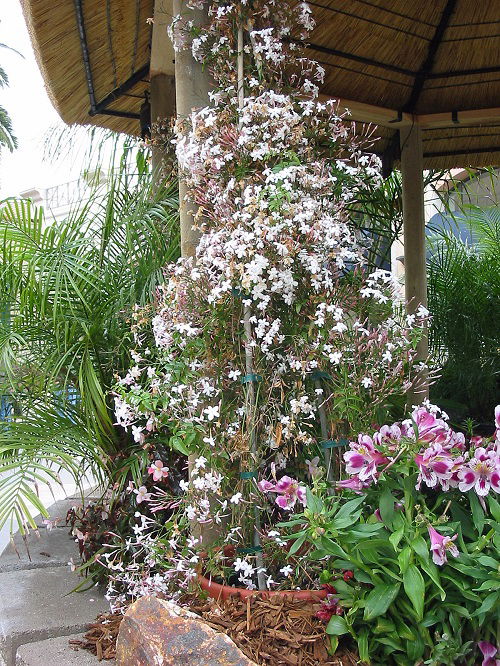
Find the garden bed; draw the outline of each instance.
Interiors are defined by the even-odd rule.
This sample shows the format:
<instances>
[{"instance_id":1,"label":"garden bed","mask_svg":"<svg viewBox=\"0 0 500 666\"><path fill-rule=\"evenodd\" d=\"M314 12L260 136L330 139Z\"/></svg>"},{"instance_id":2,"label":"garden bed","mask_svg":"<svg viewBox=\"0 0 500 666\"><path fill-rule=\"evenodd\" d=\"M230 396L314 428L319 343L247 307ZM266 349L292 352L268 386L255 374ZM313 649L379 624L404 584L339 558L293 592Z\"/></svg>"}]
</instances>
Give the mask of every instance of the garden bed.
<instances>
[{"instance_id":1,"label":"garden bed","mask_svg":"<svg viewBox=\"0 0 500 666\"><path fill-rule=\"evenodd\" d=\"M317 666L321 664L327 666L354 666L359 663L358 655L345 648L340 648L334 656L328 654L329 637L324 630L324 623L315 615L320 605L284 597L264 599L255 596L244 600L234 597L223 603L192 596L183 600L190 610L200 616L210 627L229 636L246 656L260 666ZM117 635L123 614L103 614L92 625L82 641L78 641L78 647L89 650L101 660L109 660L115 657Z\"/></svg>"}]
</instances>

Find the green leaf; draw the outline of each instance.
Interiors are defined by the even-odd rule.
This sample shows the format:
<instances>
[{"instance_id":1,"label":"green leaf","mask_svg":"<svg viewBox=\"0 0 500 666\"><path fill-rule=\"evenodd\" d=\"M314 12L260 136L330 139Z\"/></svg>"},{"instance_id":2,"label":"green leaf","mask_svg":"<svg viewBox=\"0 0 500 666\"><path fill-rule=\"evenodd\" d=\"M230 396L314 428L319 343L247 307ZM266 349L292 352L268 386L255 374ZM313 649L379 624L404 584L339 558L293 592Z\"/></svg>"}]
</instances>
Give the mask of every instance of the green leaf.
<instances>
[{"instance_id":1,"label":"green leaf","mask_svg":"<svg viewBox=\"0 0 500 666\"><path fill-rule=\"evenodd\" d=\"M370 660L368 641L369 632L367 628L363 628L359 633L357 639L358 651L360 660L364 662L369 662Z\"/></svg>"},{"instance_id":2,"label":"green leaf","mask_svg":"<svg viewBox=\"0 0 500 666\"><path fill-rule=\"evenodd\" d=\"M326 628L326 633L330 635L337 636L349 633L349 629L346 621L344 617L335 615L330 619Z\"/></svg>"},{"instance_id":3,"label":"green leaf","mask_svg":"<svg viewBox=\"0 0 500 666\"><path fill-rule=\"evenodd\" d=\"M479 608L473 613L472 612L472 617L475 617L483 613L486 613L490 611L495 607L498 614L500 599L500 594L496 591L488 595L484 600Z\"/></svg>"},{"instance_id":4,"label":"green leaf","mask_svg":"<svg viewBox=\"0 0 500 666\"><path fill-rule=\"evenodd\" d=\"M383 523L389 527L391 527L394 515L394 505L395 501L393 496L391 492L387 489L381 494L379 505L380 513Z\"/></svg>"},{"instance_id":5,"label":"green leaf","mask_svg":"<svg viewBox=\"0 0 500 666\"><path fill-rule=\"evenodd\" d=\"M349 518L352 514L362 503L366 501L365 496L360 496L343 504L335 516L335 522L339 519Z\"/></svg>"},{"instance_id":6,"label":"green leaf","mask_svg":"<svg viewBox=\"0 0 500 666\"><path fill-rule=\"evenodd\" d=\"M479 535L481 537L484 527L485 516L483 509L475 492L469 490L468 494L473 518L473 521Z\"/></svg>"},{"instance_id":7,"label":"green leaf","mask_svg":"<svg viewBox=\"0 0 500 666\"><path fill-rule=\"evenodd\" d=\"M189 456L190 452L186 447L182 439L178 436L174 436L169 439L169 444L171 448L186 456Z\"/></svg>"},{"instance_id":8,"label":"green leaf","mask_svg":"<svg viewBox=\"0 0 500 666\"><path fill-rule=\"evenodd\" d=\"M423 577L419 570L414 564L410 564L403 576L403 585L406 593L413 605L419 620L423 620L423 614L425 594L425 585Z\"/></svg>"},{"instance_id":9,"label":"green leaf","mask_svg":"<svg viewBox=\"0 0 500 666\"><path fill-rule=\"evenodd\" d=\"M289 555L292 555L298 551L305 541L308 534L304 533L303 533L294 541L290 549L289 550Z\"/></svg>"},{"instance_id":10,"label":"green leaf","mask_svg":"<svg viewBox=\"0 0 500 666\"><path fill-rule=\"evenodd\" d=\"M414 539L411 543L411 546L415 553L420 557L425 560L429 560L429 547L427 543L423 537L419 536Z\"/></svg>"},{"instance_id":11,"label":"green leaf","mask_svg":"<svg viewBox=\"0 0 500 666\"><path fill-rule=\"evenodd\" d=\"M404 534L404 527L402 526L394 532L389 536L389 540L393 547L395 551L397 551L397 547L399 544Z\"/></svg>"},{"instance_id":12,"label":"green leaf","mask_svg":"<svg viewBox=\"0 0 500 666\"><path fill-rule=\"evenodd\" d=\"M478 588L474 588L474 591L481 591L500 590L500 581L489 579L491 580L484 581Z\"/></svg>"},{"instance_id":13,"label":"green leaf","mask_svg":"<svg viewBox=\"0 0 500 666\"><path fill-rule=\"evenodd\" d=\"M495 570L498 570L499 566L499 561L494 559L494 558L484 555L481 556L477 558L478 562L484 566L489 567Z\"/></svg>"},{"instance_id":14,"label":"green leaf","mask_svg":"<svg viewBox=\"0 0 500 666\"><path fill-rule=\"evenodd\" d=\"M440 597L443 602L446 597L446 593L441 584L439 572L437 566L430 559L426 560L419 557L419 563L421 567L427 574L439 590L440 592Z\"/></svg>"},{"instance_id":15,"label":"green leaf","mask_svg":"<svg viewBox=\"0 0 500 666\"><path fill-rule=\"evenodd\" d=\"M306 494L307 508L314 514L319 514L323 512L324 508L324 504L321 498L313 494L309 488L310 487L306 487Z\"/></svg>"},{"instance_id":16,"label":"green leaf","mask_svg":"<svg viewBox=\"0 0 500 666\"><path fill-rule=\"evenodd\" d=\"M364 614L364 619L368 621L384 614L397 596L399 592L400 586L399 584L379 584L369 593L366 599Z\"/></svg>"},{"instance_id":17,"label":"green leaf","mask_svg":"<svg viewBox=\"0 0 500 666\"><path fill-rule=\"evenodd\" d=\"M385 617L379 617L379 618L375 627L373 630L374 633L379 634L390 633L394 631L396 627L394 623L390 620Z\"/></svg>"},{"instance_id":18,"label":"green leaf","mask_svg":"<svg viewBox=\"0 0 500 666\"><path fill-rule=\"evenodd\" d=\"M398 561L400 568L401 573L404 574L408 567L411 560L412 555L412 551L410 547L406 545L398 555Z\"/></svg>"},{"instance_id":19,"label":"green leaf","mask_svg":"<svg viewBox=\"0 0 500 666\"><path fill-rule=\"evenodd\" d=\"M425 645L421 637L417 635L411 640L407 641L406 645L406 649L408 657L411 661L411 663L415 663L420 660L424 653Z\"/></svg>"},{"instance_id":20,"label":"green leaf","mask_svg":"<svg viewBox=\"0 0 500 666\"><path fill-rule=\"evenodd\" d=\"M500 523L500 505L497 500L493 497L491 493L490 493L488 497L488 502L490 510L491 513L494 519L497 523Z\"/></svg>"}]
</instances>

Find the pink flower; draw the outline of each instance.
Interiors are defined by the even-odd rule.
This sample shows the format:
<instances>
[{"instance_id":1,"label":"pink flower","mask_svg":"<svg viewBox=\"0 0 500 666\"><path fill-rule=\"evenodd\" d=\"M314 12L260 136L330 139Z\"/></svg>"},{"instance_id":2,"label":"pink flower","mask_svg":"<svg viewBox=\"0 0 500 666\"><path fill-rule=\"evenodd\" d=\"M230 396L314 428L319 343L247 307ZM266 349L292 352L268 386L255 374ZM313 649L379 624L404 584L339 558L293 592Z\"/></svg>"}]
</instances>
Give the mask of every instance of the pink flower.
<instances>
[{"instance_id":1,"label":"pink flower","mask_svg":"<svg viewBox=\"0 0 500 666\"><path fill-rule=\"evenodd\" d=\"M395 423L390 426L386 425L381 426L378 432L374 433L373 438L374 443L378 445L384 443L399 442L403 434L399 423Z\"/></svg>"},{"instance_id":2,"label":"pink flower","mask_svg":"<svg viewBox=\"0 0 500 666\"><path fill-rule=\"evenodd\" d=\"M258 485L259 489L263 492L274 492L279 495L275 500L277 505L284 510L292 510L298 499L305 508L306 504L306 490L304 486L299 485L298 481L290 477L285 475L275 484L273 484L265 480L259 482Z\"/></svg>"},{"instance_id":3,"label":"pink flower","mask_svg":"<svg viewBox=\"0 0 500 666\"><path fill-rule=\"evenodd\" d=\"M447 482L451 475L453 467L453 461L448 452L443 448L441 444L435 443L427 448L423 453L416 456L415 461L419 469L419 474L417 480L416 489L419 490L423 480L428 487L433 488L439 483Z\"/></svg>"},{"instance_id":4,"label":"pink flower","mask_svg":"<svg viewBox=\"0 0 500 666\"><path fill-rule=\"evenodd\" d=\"M370 485L370 483L365 481L361 481L357 476L353 476L349 479L343 480L337 482L336 485L338 488L345 489L349 489L359 494L362 490Z\"/></svg>"},{"instance_id":5,"label":"pink flower","mask_svg":"<svg viewBox=\"0 0 500 666\"><path fill-rule=\"evenodd\" d=\"M500 659L495 658L498 651L496 647L490 643L485 641L482 641L477 644L483 655L483 660L480 666L500 666Z\"/></svg>"},{"instance_id":6,"label":"pink flower","mask_svg":"<svg viewBox=\"0 0 500 666\"><path fill-rule=\"evenodd\" d=\"M496 427L499 431L500 429L500 404L496 406L494 411L495 417L495 421Z\"/></svg>"},{"instance_id":7,"label":"pink flower","mask_svg":"<svg viewBox=\"0 0 500 666\"><path fill-rule=\"evenodd\" d=\"M478 496L486 496L489 492L490 488L500 494L500 457L492 450L485 449L481 447L475 450L473 459L459 471L458 476L460 480L458 487L462 492L466 492L473 487Z\"/></svg>"},{"instance_id":8,"label":"pink flower","mask_svg":"<svg viewBox=\"0 0 500 666\"><path fill-rule=\"evenodd\" d=\"M457 539L457 533L452 537L443 536L430 525L428 528L431 544L430 549L432 553L432 557L435 564L441 566L447 562L447 551L449 551L452 556L457 557L459 556L459 550L453 542Z\"/></svg>"},{"instance_id":9,"label":"pink flower","mask_svg":"<svg viewBox=\"0 0 500 666\"><path fill-rule=\"evenodd\" d=\"M351 450L344 453L344 459L346 463L346 471L348 474L357 475L360 481L376 481L377 477L377 465L389 462L380 452L376 450L373 444L372 438L367 435L360 434L357 443L350 442Z\"/></svg>"},{"instance_id":10,"label":"pink flower","mask_svg":"<svg viewBox=\"0 0 500 666\"><path fill-rule=\"evenodd\" d=\"M160 481L164 478L167 478L169 474L169 468L163 465L163 463L161 460L157 460L147 469L148 473L152 475L155 482Z\"/></svg>"},{"instance_id":11,"label":"pink flower","mask_svg":"<svg viewBox=\"0 0 500 666\"><path fill-rule=\"evenodd\" d=\"M413 413L412 417L416 424L418 431L418 436L419 440L440 444L445 444L448 440L450 436L450 429L444 420L437 418L425 408L420 408Z\"/></svg>"}]
</instances>

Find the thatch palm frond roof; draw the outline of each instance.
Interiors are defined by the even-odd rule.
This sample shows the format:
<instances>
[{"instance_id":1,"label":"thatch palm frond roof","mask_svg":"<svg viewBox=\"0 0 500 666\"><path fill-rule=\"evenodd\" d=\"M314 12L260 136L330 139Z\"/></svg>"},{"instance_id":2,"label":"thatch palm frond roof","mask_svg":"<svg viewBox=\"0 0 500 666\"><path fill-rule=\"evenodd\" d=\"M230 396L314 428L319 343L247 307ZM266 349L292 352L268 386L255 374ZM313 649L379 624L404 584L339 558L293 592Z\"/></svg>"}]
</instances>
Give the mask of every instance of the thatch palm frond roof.
<instances>
[{"instance_id":1,"label":"thatch palm frond roof","mask_svg":"<svg viewBox=\"0 0 500 666\"><path fill-rule=\"evenodd\" d=\"M322 94L348 101L355 119L372 121L381 125L376 150L390 160L398 158L398 129L405 123L420 122L424 130L424 164L428 167L478 166L499 163L500 150L500 0L434 0L426 3L403 0L310 0L317 24L308 48L310 55L324 64L326 75ZM64 120L69 123L91 123L130 133L139 133L138 114L148 84L151 32L147 19L153 15L153 0L21 0L37 57L52 101ZM164 0L166 7L172 0Z\"/></svg>"}]
</instances>

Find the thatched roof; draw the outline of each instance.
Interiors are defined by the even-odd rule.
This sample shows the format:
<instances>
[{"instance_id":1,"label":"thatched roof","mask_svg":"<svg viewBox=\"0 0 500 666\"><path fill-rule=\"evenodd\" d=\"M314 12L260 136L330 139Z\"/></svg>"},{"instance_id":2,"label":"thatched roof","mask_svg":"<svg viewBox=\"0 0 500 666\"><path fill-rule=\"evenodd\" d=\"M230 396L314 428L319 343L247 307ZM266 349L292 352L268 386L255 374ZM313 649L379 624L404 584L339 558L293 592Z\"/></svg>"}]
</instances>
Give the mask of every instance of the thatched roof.
<instances>
[{"instance_id":1,"label":"thatched roof","mask_svg":"<svg viewBox=\"0 0 500 666\"><path fill-rule=\"evenodd\" d=\"M398 157L397 129L405 123L419 122L424 129L424 163L427 167L478 166L498 163L500 151L500 108L494 108L500 104L500 0L435 0L428 2L401 0L310 0L317 23L309 48L310 55L320 61L327 71L323 94L347 100L355 119L369 119L380 124L377 151L391 159ZM146 19L153 15L153 0L21 0L37 56L51 99L64 120L69 123L91 123L130 133L138 133L137 117L148 82L151 28ZM88 115L91 108L101 110L97 115ZM80 26L77 7L81 7ZM119 113L132 117L109 115Z\"/></svg>"}]
</instances>

